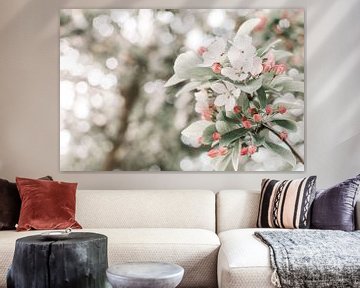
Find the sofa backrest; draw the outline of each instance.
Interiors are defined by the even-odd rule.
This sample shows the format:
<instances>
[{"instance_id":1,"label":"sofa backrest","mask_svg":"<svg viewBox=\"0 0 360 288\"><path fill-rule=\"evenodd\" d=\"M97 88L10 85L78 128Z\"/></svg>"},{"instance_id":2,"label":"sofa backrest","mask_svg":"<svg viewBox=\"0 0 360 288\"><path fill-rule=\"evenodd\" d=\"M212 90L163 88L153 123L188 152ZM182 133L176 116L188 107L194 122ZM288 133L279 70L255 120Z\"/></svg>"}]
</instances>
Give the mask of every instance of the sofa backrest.
<instances>
[{"instance_id":1,"label":"sofa backrest","mask_svg":"<svg viewBox=\"0 0 360 288\"><path fill-rule=\"evenodd\" d=\"M234 190L224 190L217 193L216 197L217 217L217 233L233 229L248 228L255 228L256 226L258 212L260 199L260 191ZM355 209L355 220L356 230L360 230L360 200L358 198Z\"/></svg>"},{"instance_id":2,"label":"sofa backrest","mask_svg":"<svg viewBox=\"0 0 360 288\"><path fill-rule=\"evenodd\" d=\"M260 198L260 191L234 190L224 190L217 193L216 197L217 215L217 233L219 233L227 230L243 228L255 228L256 226L257 216Z\"/></svg>"},{"instance_id":3,"label":"sofa backrest","mask_svg":"<svg viewBox=\"0 0 360 288\"><path fill-rule=\"evenodd\" d=\"M215 193L208 190L78 190L76 196L76 220L85 228L197 228L215 231Z\"/></svg>"}]
</instances>

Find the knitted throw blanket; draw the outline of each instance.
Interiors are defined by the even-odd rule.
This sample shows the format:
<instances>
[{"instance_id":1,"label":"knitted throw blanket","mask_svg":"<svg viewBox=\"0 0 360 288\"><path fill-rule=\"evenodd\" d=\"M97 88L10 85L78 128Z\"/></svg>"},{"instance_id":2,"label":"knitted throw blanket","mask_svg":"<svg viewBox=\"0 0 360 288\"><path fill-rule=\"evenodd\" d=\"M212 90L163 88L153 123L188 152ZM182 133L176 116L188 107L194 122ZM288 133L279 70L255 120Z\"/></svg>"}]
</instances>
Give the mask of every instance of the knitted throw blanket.
<instances>
[{"instance_id":1,"label":"knitted throw blanket","mask_svg":"<svg viewBox=\"0 0 360 288\"><path fill-rule=\"evenodd\" d=\"M309 287L319 288L326 287L360 287L360 231L348 232L324 230L289 230L285 231L269 231L255 232L255 236L261 239L270 248L271 264L274 271L271 279L274 286L286 288Z\"/></svg>"}]
</instances>

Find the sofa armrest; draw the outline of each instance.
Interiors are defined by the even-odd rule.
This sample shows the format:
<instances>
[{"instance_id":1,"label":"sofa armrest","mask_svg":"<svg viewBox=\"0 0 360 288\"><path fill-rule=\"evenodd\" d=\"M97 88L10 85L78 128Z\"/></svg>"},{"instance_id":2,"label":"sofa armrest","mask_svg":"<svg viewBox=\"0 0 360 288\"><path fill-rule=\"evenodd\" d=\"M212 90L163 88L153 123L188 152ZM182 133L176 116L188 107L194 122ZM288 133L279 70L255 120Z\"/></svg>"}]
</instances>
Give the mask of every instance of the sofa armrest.
<instances>
[{"instance_id":1,"label":"sofa armrest","mask_svg":"<svg viewBox=\"0 0 360 288\"><path fill-rule=\"evenodd\" d=\"M360 230L360 199L356 202L355 213L355 218L356 224L355 222L356 226L355 224L356 229L355 227L356 230Z\"/></svg>"}]
</instances>

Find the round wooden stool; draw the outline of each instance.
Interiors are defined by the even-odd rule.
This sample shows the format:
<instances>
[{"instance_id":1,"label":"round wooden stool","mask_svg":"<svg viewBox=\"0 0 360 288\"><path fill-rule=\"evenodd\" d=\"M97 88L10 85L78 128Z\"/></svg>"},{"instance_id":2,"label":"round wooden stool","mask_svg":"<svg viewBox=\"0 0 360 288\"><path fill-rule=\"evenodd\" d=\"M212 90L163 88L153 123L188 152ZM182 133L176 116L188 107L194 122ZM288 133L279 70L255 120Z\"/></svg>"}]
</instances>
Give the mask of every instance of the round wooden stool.
<instances>
[{"instance_id":1,"label":"round wooden stool","mask_svg":"<svg viewBox=\"0 0 360 288\"><path fill-rule=\"evenodd\" d=\"M58 240L49 240L40 235L19 238L16 242L13 262L8 274L7 282L8 288L93 288L104 287L106 282L106 270L108 266L107 251L107 237L102 234L82 232L77 233L73 232L66 239Z\"/></svg>"}]
</instances>

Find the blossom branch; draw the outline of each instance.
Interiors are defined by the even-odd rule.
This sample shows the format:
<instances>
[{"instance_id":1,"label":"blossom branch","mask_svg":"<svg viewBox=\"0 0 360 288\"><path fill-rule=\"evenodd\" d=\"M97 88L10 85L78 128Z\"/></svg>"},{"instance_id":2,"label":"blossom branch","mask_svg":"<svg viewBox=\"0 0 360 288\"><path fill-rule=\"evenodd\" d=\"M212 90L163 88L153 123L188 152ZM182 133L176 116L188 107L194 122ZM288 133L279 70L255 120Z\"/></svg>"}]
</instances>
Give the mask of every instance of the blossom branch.
<instances>
[{"instance_id":1,"label":"blossom branch","mask_svg":"<svg viewBox=\"0 0 360 288\"><path fill-rule=\"evenodd\" d=\"M274 134L280 139L288 146L291 151L299 161L303 164L304 164L304 161L300 154L298 153L286 139L282 139L282 138L278 132L269 126L262 124L262 126L270 131Z\"/></svg>"}]
</instances>

